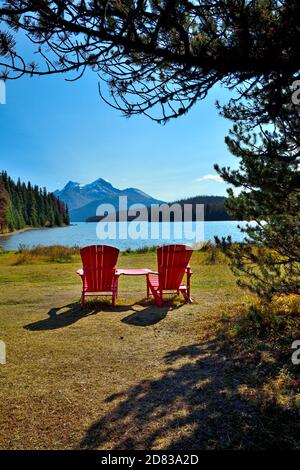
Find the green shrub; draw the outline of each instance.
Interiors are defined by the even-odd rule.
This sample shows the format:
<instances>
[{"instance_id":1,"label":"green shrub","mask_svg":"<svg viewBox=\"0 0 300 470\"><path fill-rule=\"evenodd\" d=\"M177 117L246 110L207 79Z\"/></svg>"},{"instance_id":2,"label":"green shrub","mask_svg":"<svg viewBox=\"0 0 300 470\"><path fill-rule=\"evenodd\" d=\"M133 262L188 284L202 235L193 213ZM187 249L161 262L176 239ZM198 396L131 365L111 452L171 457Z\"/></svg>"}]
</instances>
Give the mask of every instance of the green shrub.
<instances>
[{"instance_id":1,"label":"green shrub","mask_svg":"<svg viewBox=\"0 0 300 470\"><path fill-rule=\"evenodd\" d=\"M138 248L133 250L133 249L129 247L125 250L122 253L126 255L131 254L143 254L156 252L158 246L154 245L150 246L146 246Z\"/></svg>"},{"instance_id":2,"label":"green shrub","mask_svg":"<svg viewBox=\"0 0 300 470\"><path fill-rule=\"evenodd\" d=\"M235 327L236 333L241 336L246 337L254 336L260 338L267 338L271 339L278 338L289 341L294 336L296 332L300 330L300 297L296 295L291 295L289 296L280 296L274 299L274 301L269 303L259 302L255 305L251 305L246 314L241 316Z\"/></svg>"}]
</instances>

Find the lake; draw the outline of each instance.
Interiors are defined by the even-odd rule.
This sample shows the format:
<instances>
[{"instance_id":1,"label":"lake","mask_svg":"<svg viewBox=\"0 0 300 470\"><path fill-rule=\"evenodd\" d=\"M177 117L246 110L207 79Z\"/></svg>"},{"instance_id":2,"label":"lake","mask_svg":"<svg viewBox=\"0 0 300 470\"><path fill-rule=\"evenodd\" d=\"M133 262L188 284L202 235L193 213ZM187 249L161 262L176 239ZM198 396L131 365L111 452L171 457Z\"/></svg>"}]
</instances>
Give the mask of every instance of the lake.
<instances>
[{"instance_id":1,"label":"lake","mask_svg":"<svg viewBox=\"0 0 300 470\"><path fill-rule=\"evenodd\" d=\"M0 248L6 250L16 250L21 244L30 247L38 245L44 246L58 244L68 246L84 246L94 244L106 244L115 246L122 250L126 250L127 248L136 249L141 247L171 243L185 243L191 245L197 241L203 241L214 240L215 235L220 237L230 235L233 241L243 241L244 235L238 230L238 225L244 226L245 222L229 221L212 221L202 223L198 235L198 240L192 239L184 233L179 237L176 231L178 222L168 224L171 228L170 233L162 231L167 228L165 223L148 224L147 222L141 222L142 229L140 234L141 238L135 233L130 232L131 238L124 238L124 234L118 233L115 239L102 239L97 237L97 228L99 234L99 228L101 224L94 223L78 222L66 227L39 229L30 230L10 235L0 237ZM156 227L155 233L155 237L151 236L150 230ZM195 230L195 222L187 222L183 225L190 224ZM122 222L116 224L120 229L126 223Z\"/></svg>"}]
</instances>

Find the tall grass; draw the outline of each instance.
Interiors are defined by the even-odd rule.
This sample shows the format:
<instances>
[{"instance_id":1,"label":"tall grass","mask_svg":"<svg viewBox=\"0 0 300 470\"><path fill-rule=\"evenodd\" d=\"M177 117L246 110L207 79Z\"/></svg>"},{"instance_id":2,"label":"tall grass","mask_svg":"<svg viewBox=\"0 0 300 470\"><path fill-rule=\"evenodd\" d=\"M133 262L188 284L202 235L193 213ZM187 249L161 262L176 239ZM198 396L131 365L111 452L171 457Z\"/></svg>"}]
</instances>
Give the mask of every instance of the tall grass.
<instances>
[{"instance_id":1,"label":"tall grass","mask_svg":"<svg viewBox=\"0 0 300 470\"><path fill-rule=\"evenodd\" d=\"M14 264L16 265L29 264L40 258L41 259L51 262L65 263L73 260L74 256L79 255L80 247L78 246L69 247L61 245L45 246L38 245L31 248L21 243L17 251L18 258ZM204 264L221 264L225 262L225 257L221 250L215 244L210 241L198 244L193 247L195 251L199 251L205 253L205 257L203 261ZM122 252L123 255L142 254L155 253L159 245L152 245L150 246L143 246L136 249L128 248Z\"/></svg>"},{"instance_id":2,"label":"tall grass","mask_svg":"<svg viewBox=\"0 0 300 470\"><path fill-rule=\"evenodd\" d=\"M17 252L18 258L14 264L16 265L29 264L40 258L41 259L51 262L65 263L70 262L74 259L74 256L79 254L80 249L78 246L68 247L60 245L46 246L40 246L40 245L30 248L25 245L20 245Z\"/></svg>"},{"instance_id":3,"label":"tall grass","mask_svg":"<svg viewBox=\"0 0 300 470\"><path fill-rule=\"evenodd\" d=\"M223 338L227 339L231 350L234 354L233 358L236 370L243 376L244 384L240 386L239 393L242 398L252 404L260 410L261 415L266 417L266 426L260 429L262 443L267 440L271 441L278 432L285 433L288 438L288 447L299 449L300 387L300 373L299 366L292 363L293 350L292 345L294 341L300 339L300 296L294 295L288 296L278 296L268 303L253 299L250 304L237 304L231 307L222 320L220 330Z\"/></svg>"}]
</instances>

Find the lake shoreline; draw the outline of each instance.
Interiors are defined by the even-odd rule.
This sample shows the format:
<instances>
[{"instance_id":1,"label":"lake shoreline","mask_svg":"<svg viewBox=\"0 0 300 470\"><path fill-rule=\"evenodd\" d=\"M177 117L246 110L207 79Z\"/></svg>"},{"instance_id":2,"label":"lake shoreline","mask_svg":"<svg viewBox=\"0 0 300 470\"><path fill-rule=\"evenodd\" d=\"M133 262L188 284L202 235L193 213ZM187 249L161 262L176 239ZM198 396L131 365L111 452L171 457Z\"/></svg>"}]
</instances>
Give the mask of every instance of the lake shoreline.
<instances>
[{"instance_id":1,"label":"lake shoreline","mask_svg":"<svg viewBox=\"0 0 300 470\"><path fill-rule=\"evenodd\" d=\"M222 237L231 236L232 241L239 242L244 240L244 234L238 229L238 225L245 225L241 222L233 221L208 221L198 226L194 223L183 224L183 226L173 223L165 225L162 223L157 223L157 227L152 227L153 224L144 222L136 229L135 225L130 223L116 223L117 227L106 227L98 223L77 222L65 227L33 228L27 227L10 235L4 234L0 238L0 250L17 250L20 245L30 248L34 246L48 246L59 245L72 247L76 245L80 247L97 244L106 244L115 246L122 251L130 249L134 250L148 246L167 244L180 243L192 245L199 242L214 241L214 236Z\"/></svg>"},{"instance_id":2,"label":"lake shoreline","mask_svg":"<svg viewBox=\"0 0 300 470\"><path fill-rule=\"evenodd\" d=\"M21 229L16 230L11 232L0 233L0 237L10 236L26 232L30 231L47 229L56 228L63 228L68 227L72 225L77 225L75 224L70 224L68 225L57 226L45 227L25 227Z\"/></svg>"},{"instance_id":3,"label":"lake shoreline","mask_svg":"<svg viewBox=\"0 0 300 470\"><path fill-rule=\"evenodd\" d=\"M37 230L43 228L41 227L28 227L21 229L10 232L0 233L0 237L10 236L13 235L25 232L32 230Z\"/></svg>"}]
</instances>

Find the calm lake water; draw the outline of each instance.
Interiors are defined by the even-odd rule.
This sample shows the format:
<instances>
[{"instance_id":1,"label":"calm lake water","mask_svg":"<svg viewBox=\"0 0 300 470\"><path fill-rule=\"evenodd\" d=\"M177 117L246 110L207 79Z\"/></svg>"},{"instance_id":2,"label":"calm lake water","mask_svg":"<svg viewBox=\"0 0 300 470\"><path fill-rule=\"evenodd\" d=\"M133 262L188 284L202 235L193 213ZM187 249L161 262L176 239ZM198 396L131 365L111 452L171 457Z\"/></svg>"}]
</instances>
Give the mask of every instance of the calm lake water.
<instances>
[{"instance_id":1,"label":"calm lake water","mask_svg":"<svg viewBox=\"0 0 300 470\"><path fill-rule=\"evenodd\" d=\"M91 223L79 222L67 227L31 230L7 236L0 236L0 248L6 250L16 250L21 244L31 247L39 245L44 246L58 244L68 246L72 246L76 245L83 246L94 244L106 244L115 246L122 250L126 250L128 248L135 249L140 247L178 242L185 243L191 245L197 241L191 238L189 234L192 230L196 231L195 222L190 222L188 227L183 228L180 223L182 235L178 236L178 229L177 222L170 224L171 228L169 234L166 224L160 223L154 224L142 223L140 232L141 238L132 239L132 235L137 236L137 234L130 232L131 238L123 239L125 227L120 224L127 224L125 223L116 224L122 233L118 233L116 239L102 239L97 236L97 228L99 233L99 227L97 223ZM198 241L200 233L200 240L204 241L213 240L215 235L220 237L231 235L233 241L243 241L243 234L238 230L238 225L244 226L244 222L228 221L218 221L216 222L208 222L202 223L200 229L198 226ZM151 230L153 230L151 239ZM153 239L153 231L155 236Z\"/></svg>"}]
</instances>

